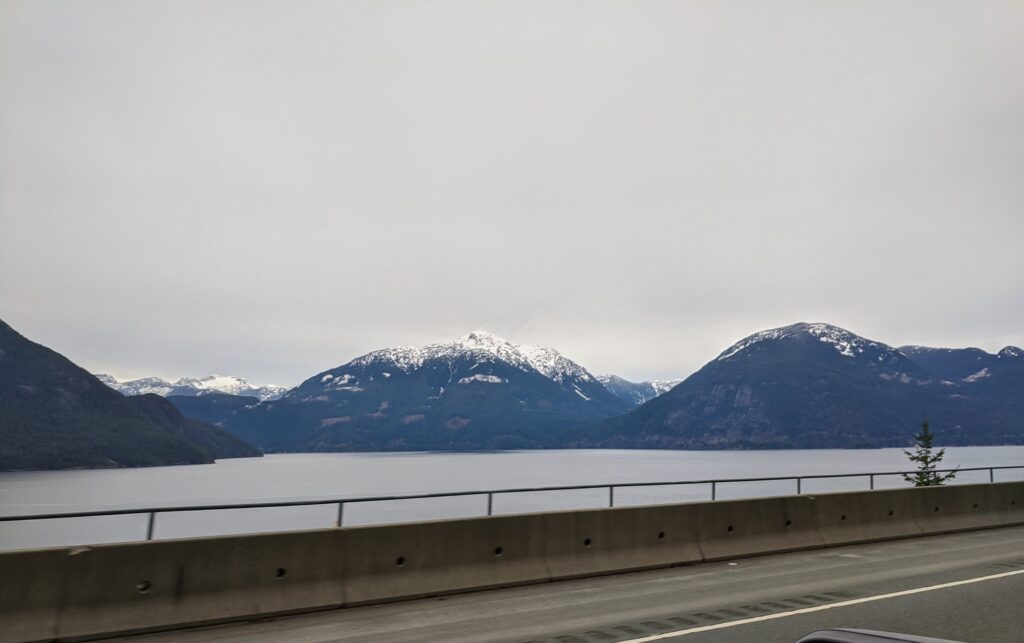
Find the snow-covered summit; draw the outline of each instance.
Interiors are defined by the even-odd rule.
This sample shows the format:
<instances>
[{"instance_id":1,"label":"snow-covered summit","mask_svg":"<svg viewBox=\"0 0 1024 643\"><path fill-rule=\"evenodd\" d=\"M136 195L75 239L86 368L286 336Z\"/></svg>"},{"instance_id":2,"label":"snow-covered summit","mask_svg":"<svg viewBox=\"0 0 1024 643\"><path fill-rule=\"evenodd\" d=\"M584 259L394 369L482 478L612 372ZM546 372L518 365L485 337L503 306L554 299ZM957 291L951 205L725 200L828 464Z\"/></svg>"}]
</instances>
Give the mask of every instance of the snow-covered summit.
<instances>
[{"instance_id":1,"label":"snow-covered summit","mask_svg":"<svg viewBox=\"0 0 1024 643\"><path fill-rule=\"evenodd\" d=\"M1014 346L1006 346L998 352L997 357L1002 358L1020 358L1024 357L1024 350L1018 347Z\"/></svg>"},{"instance_id":2,"label":"snow-covered summit","mask_svg":"<svg viewBox=\"0 0 1024 643\"><path fill-rule=\"evenodd\" d=\"M510 364L524 371L534 370L555 381L561 383L567 379L591 382L596 380L583 366L561 355L556 349L527 345L519 345L486 331L477 330L470 332L458 339L450 342L430 344L418 347L402 346L377 350L351 361L352 365L388 364L404 372L410 372L422 367L426 362L433 360L449 360L469 356L490 361L499 360Z\"/></svg>"},{"instance_id":3,"label":"snow-covered summit","mask_svg":"<svg viewBox=\"0 0 1024 643\"><path fill-rule=\"evenodd\" d=\"M215 374L199 378L191 378L187 377L179 379L175 384L176 387L186 387L194 389L200 394L207 392L219 392L234 395L246 395L258 397L260 400L275 399L279 397L286 391L285 387L274 385L267 385L261 386L252 384L240 377L229 375L219 375Z\"/></svg>"},{"instance_id":4,"label":"snow-covered summit","mask_svg":"<svg viewBox=\"0 0 1024 643\"><path fill-rule=\"evenodd\" d=\"M175 385L168 381L158 377L153 377L141 378L133 380L121 381L107 374L98 374L97 376L105 385L118 391L125 395L133 395L154 394L162 396L171 395Z\"/></svg>"},{"instance_id":5,"label":"snow-covered summit","mask_svg":"<svg viewBox=\"0 0 1024 643\"><path fill-rule=\"evenodd\" d=\"M246 380L237 376L213 375L198 378L184 377L173 383L159 377L151 377L125 381L120 381L106 373L96 375L103 383L125 395L157 394L162 396L177 395L203 395L218 393L256 397L262 401L276 399L282 396L287 391L285 387L270 385L261 386L252 384Z\"/></svg>"},{"instance_id":6,"label":"snow-covered summit","mask_svg":"<svg viewBox=\"0 0 1024 643\"><path fill-rule=\"evenodd\" d=\"M719 355L717 360L726 360L763 341L776 340L804 336L809 336L831 346L842 356L851 358L859 355L870 349L899 352L889 346L869 340L839 327L825 323L802 323L762 331L744 338Z\"/></svg>"}]
</instances>

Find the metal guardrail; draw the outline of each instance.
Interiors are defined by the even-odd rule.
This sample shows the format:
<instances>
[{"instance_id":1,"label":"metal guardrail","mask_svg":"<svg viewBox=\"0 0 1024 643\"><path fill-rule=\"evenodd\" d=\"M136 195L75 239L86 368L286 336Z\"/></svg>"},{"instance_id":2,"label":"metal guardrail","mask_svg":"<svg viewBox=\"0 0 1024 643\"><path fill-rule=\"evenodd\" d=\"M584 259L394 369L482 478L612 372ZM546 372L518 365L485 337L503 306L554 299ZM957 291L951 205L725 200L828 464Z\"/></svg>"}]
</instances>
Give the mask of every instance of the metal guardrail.
<instances>
[{"instance_id":1,"label":"metal guardrail","mask_svg":"<svg viewBox=\"0 0 1024 643\"><path fill-rule=\"evenodd\" d=\"M615 507L615 489L646 487L704 485L710 485L710 500L718 500L718 486L723 484L784 481L794 481L797 496L803 494L803 481L815 479L868 478L870 491L875 489L875 478L880 477L915 475L918 471L896 471L892 472L878 472L749 478L647 482L518 488L387 496L229 504L177 506L104 510L77 512L0 516L0 523L59 519L148 514L146 540L152 540L157 514L168 513L329 505L337 505L336 527L343 526L345 504L475 496L486 496L487 517L493 515L493 500L495 495L598 489L608 489L608 507ZM1003 466L945 469L935 470L935 473L988 471L990 484L995 482L995 470L1024 469L1024 465Z\"/></svg>"}]
</instances>

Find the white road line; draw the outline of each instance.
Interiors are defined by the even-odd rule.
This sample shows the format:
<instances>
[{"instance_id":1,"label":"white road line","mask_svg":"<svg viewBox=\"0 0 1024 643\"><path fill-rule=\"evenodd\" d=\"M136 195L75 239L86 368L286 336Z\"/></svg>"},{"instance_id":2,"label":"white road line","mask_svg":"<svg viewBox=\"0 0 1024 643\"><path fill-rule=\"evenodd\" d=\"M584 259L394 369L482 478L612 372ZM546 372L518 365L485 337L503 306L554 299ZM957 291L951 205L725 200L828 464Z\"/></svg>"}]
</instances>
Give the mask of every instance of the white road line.
<instances>
[{"instance_id":1,"label":"white road line","mask_svg":"<svg viewBox=\"0 0 1024 643\"><path fill-rule=\"evenodd\" d=\"M822 605L716 624L669 632L624 641L620 643L644 643L662 640L704 632L810 613L876 601L971 584L1024 574L1024 569L991 575L895 592Z\"/></svg>"}]
</instances>

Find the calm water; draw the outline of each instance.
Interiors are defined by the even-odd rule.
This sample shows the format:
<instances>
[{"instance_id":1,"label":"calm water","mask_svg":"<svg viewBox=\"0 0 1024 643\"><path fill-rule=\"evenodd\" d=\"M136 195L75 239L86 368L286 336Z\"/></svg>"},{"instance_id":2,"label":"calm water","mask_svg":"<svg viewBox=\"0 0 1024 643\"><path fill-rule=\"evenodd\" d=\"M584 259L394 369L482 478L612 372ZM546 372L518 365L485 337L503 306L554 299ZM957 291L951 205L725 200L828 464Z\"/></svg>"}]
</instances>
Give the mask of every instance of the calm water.
<instances>
[{"instance_id":1,"label":"calm water","mask_svg":"<svg viewBox=\"0 0 1024 643\"><path fill-rule=\"evenodd\" d=\"M695 451L569 450L453 454L449 453L304 454L272 455L257 459L223 460L215 464L137 469L0 473L0 515L81 511L98 509L257 502L319 498L343 498L489 489L659 481L672 481L891 471L910 468L900 449L866 450ZM156 537L178 537L208 534L327 527L337 518L336 504L311 507L158 514ZM136 540L145 536L145 515L0 524L0 549ZM481 515L486 509L486 496L346 505L344 525ZM494 500L495 513L607 506L608 490L577 491L498 495ZM1024 446L949 448L943 465L966 467L1024 465ZM709 499L709 485L684 485L667 487L615 490L616 505L695 501ZM796 490L793 481L719 485L718 498L792 494ZM804 492L867 489L867 478L804 482ZM988 472L959 474L956 483L986 482ZM877 479L876 488L904 485L898 477ZM1024 479L1023 470L997 473L997 480Z\"/></svg>"}]
</instances>

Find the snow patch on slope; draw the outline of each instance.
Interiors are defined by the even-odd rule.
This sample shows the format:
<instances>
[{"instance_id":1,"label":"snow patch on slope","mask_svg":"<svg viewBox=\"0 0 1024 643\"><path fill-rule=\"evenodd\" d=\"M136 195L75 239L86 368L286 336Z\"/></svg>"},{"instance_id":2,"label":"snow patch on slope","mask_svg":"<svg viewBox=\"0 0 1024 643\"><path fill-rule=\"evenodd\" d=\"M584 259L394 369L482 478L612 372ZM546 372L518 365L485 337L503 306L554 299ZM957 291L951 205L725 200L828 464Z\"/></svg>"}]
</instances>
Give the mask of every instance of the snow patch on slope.
<instances>
[{"instance_id":1,"label":"snow patch on slope","mask_svg":"<svg viewBox=\"0 0 1024 643\"><path fill-rule=\"evenodd\" d=\"M962 378L962 381L971 383L987 378L991 376L990 370L986 367L981 369L981 370L966 377Z\"/></svg>"},{"instance_id":2,"label":"snow patch on slope","mask_svg":"<svg viewBox=\"0 0 1024 643\"><path fill-rule=\"evenodd\" d=\"M458 380L458 384L468 384L474 382L478 382L494 384L503 384L508 383L506 379L494 375L476 374L469 377L464 377Z\"/></svg>"}]
</instances>

